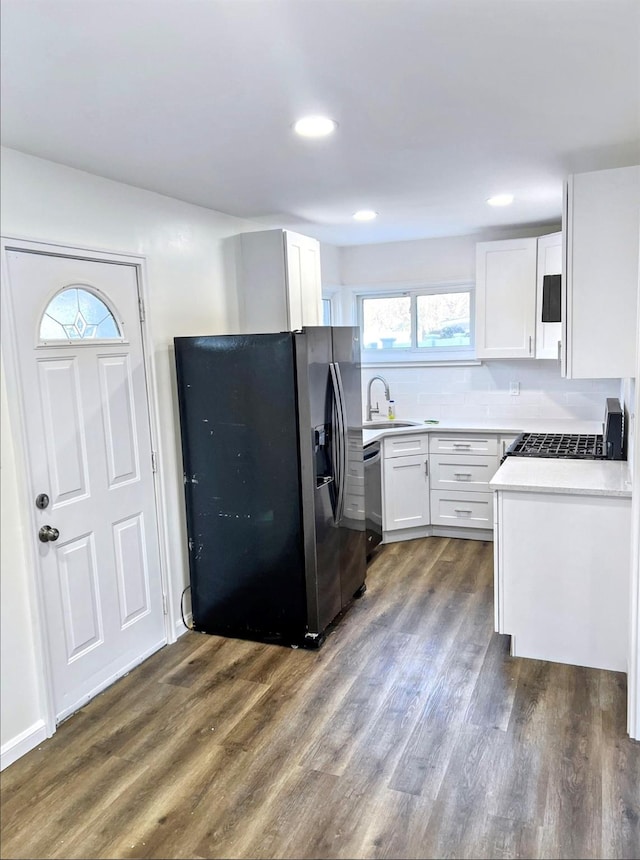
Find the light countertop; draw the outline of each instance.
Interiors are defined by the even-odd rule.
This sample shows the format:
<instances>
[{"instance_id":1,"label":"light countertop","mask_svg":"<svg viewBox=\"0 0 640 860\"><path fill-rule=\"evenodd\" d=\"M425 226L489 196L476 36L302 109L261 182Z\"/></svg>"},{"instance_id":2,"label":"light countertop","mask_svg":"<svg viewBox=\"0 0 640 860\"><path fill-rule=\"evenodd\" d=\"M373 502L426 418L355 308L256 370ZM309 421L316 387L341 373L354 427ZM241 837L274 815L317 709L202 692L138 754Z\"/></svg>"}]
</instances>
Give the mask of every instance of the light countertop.
<instances>
[{"instance_id":1,"label":"light countertop","mask_svg":"<svg viewBox=\"0 0 640 860\"><path fill-rule=\"evenodd\" d=\"M508 457L499 468L489 483L491 490L505 490L521 492L534 492L576 495L589 495L631 498L631 486L627 461L555 459L547 458Z\"/></svg>"},{"instance_id":2,"label":"light countertop","mask_svg":"<svg viewBox=\"0 0 640 860\"><path fill-rule=\"evenodd\" d=\"M571 419L496 419L466 420L446 419L434 424L427 424L416 418L399 419L420 421L419 426L409 427L400 427L385 429L368 426L363 427L363 445L378 440L387 435L444 432L493 433L516 435L522 432L551 433L569 433L600 434L603 430L601 421L586 421Z\"/></svg>"}]
</instances>

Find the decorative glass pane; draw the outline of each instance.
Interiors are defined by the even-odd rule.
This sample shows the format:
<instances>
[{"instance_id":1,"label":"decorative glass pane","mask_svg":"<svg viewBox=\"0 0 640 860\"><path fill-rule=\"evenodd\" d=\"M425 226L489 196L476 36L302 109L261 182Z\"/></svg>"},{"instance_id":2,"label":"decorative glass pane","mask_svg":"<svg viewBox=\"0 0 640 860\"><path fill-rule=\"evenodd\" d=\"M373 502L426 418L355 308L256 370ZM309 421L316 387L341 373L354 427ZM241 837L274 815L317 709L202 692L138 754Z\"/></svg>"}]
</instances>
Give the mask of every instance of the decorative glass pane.
<instances>
[{"instance_id":1,"label":"decorative glass pane","mask_svg":"<svg viewBox=\"0 0 640 860\"><path fill-rule=\"evenodd\" d=\"M96 337L102 339L120 338L121 334L118 329L115 321L112 316L110 316L97 325L97 330Z\"/></svg>"},{"instance_id":2,"label":"decorative glass pane","mask_svg":"<svg viewBox=\"0 0 640 860\"><path fill-rule=\"evenodd\" d=\"M102 300L88 290L77 287L70 287L60 292L50 302L41 321L40 330L40 340L45 341L58 340L119 339L123 336L111 312Z\"/></svg>"},{"instance_id":3,"label":"decorative glass pane","mask_svg":"<svg viewBox=\"0 0 640 860\"><path fill-rule=\"evenodd\" d=\"M362 302L362 312L363 326L362 341L364 349L386 349L407 348L411 347L411 300L409 296L398 296L379 298L364 298Z\"/></svg>"},{"instance_id":4,"label":"decorative glass pane","mask_svg":"<svg viewBox=\"0 0 640 860\"><path fill-rule=\"evenodd\" d=\"M422 295L417 297L418 346L439 348L448 347L469 347L471 342L470 333L470 292L451 292L442 294Z\"/></svg>"}]
</instances>

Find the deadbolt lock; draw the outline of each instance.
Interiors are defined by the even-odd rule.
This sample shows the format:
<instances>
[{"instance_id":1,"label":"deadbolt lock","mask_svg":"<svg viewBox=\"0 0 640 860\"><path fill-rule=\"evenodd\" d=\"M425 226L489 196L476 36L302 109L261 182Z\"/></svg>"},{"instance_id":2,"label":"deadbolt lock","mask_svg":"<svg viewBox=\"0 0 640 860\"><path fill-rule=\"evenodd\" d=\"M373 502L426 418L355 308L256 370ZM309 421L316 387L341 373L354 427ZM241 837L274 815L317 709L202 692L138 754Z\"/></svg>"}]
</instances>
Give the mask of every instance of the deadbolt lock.
<instances>
[{"instance_id":1,"label":"deadbolt lock","mask_svg":"<svg viewBox=\"0 0 640 860\"><path fill-rule=\"evenodd\" d=\"M37 508L42 510L47 508L50 500L48 495L46 493L42 493L37 496L35 502Z\"/></svg>"}]
</instances>

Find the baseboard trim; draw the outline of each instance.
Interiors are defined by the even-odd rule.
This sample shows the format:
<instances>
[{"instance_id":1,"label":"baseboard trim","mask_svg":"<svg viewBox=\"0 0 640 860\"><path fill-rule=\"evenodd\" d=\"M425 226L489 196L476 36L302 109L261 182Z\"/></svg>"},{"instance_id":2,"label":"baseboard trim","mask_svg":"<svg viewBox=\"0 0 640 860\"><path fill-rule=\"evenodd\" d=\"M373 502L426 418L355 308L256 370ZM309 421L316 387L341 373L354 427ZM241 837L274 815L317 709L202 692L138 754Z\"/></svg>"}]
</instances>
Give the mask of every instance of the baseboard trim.
<instances>
[{"instance_id":1,"label":"baseboard trim","mask_svg":"<svg viewBox=\"0 0 640 860\"><path fill-rule=\"evenodd\" d=\"M385 544L434 536L483 541L493 541L494 537L493 529L479 529L467 527L446 527L435 525L424 526L388 531L384 531L382 543Z\"/></svg>"},{"instance_id":2,"label":"baseboard trim","mask_svg":"<svg viewBox=\"0 0 640 860\"><path fill-rule=\"evenodd\" d=\"M188 626L186 628L183 622L182 618L175 623L175 627L176 639L183 635L190 630L193 623L192 613L190 612L186 615L184 620Z\"/></svg>"},{"instance_id":3,"label":"baseboard trim","mask_svg":"<svg viewBox=\"0 0 640 860\"><path fill-rule=\"evenodd\" d=\"M0 771L5 769L45 740L47 739L47 733L44 720L38 720L38 721L10 740L3 744L0 753Z\"/></svg>"}]
</instances>

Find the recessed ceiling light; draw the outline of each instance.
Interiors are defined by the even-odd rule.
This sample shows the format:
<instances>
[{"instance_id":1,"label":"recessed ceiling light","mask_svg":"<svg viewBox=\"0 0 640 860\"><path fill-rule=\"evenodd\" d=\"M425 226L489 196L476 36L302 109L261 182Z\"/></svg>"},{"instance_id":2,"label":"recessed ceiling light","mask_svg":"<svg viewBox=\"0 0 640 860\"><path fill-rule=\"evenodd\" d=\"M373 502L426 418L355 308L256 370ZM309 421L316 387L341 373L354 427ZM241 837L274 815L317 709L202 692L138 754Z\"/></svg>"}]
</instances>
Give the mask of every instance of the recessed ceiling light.
<instances>
[{"instance_id":1,"label":"recessed ceiling light","mask_svg":"<svg viewBox=\"0 0 640 860\"><path fill-rule=\"evenodd\" d=\"M359 221L368 221L373 220L377 217L378 213L372 210L359 210L353 214L353 219Z\"/></svg>"},{"instance_id":2,"label":"recessed ceiling light","mask_svg":"<svg viewBox=\"0 0 640 860\"><path fill-rule=\"evenodd\" d=\"M296 121L293 127L295 132L301 136L314 138L327 136L337 129L337 122L327 117L321 116L307 116Z\"/></svg>"},{"instance_id":3,"label":"recessed ceiling light","mask_svg":"<svg viewBox=\"0 0 640 860\"><path fill-rule=\"evenodd\" d=\"M486 202L490 205L495 206L506 206L511 204L515 197L511 194L502 193L488 198Z\"/></svg>"}]
</instances>

